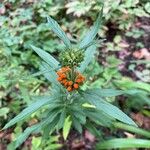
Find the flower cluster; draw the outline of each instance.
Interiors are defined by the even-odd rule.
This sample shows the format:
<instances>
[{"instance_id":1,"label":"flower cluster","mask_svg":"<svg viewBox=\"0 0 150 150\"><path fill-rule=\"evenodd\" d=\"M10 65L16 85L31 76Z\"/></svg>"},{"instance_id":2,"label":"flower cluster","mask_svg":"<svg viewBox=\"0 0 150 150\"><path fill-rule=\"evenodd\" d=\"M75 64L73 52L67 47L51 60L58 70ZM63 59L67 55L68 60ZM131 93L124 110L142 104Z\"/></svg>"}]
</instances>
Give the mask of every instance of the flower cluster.
<instances>
[{"instance_id":1,"label":"flower cluster","mask_svg":"<svg viewBox=\"0 0 150 150\"><path fill-rule=\"evenodd\" d=\"M76 90L78 89L80 85L82 85L85 80L85 78L82 74L75 70L74 70L67 66L68 67L64 67L58 70L57 73L58 77L57 79L68 91L69 92L74 91L72 90Z\"/></svg>"},{"instance_id":2,"label":"flower cluster","mask_svg":"<svg viewBox=\"0 0 150 150\"><path fill-rule=\"evenodd\" d=\"M62 65L63 66L67 66L71 67L75 66L73 67L78 67L80 64L84 59L84 52L81 50L74 49L72 50L66 50L61 52L59 56L59 59Z\"/></svg>"}]
</instances>

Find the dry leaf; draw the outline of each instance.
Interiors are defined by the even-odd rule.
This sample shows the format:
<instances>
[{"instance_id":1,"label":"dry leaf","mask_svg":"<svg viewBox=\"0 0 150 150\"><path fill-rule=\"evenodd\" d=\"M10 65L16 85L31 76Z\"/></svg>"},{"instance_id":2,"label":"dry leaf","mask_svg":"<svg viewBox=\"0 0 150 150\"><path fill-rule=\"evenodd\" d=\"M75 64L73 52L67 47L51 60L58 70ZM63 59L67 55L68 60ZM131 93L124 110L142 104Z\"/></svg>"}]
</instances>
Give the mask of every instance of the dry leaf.
<instances>
[{"instance_id":1,"label":"dry leaf","mask_svg":"<svg viewBox=\"0 0 150 150\"><path fill-rule=\"evenodd\" d=\"M86 139L91 142L94 142L95 140L95 136L88 131L86 129L85 134L85 139Z\"/></svg>"}]
</instances>

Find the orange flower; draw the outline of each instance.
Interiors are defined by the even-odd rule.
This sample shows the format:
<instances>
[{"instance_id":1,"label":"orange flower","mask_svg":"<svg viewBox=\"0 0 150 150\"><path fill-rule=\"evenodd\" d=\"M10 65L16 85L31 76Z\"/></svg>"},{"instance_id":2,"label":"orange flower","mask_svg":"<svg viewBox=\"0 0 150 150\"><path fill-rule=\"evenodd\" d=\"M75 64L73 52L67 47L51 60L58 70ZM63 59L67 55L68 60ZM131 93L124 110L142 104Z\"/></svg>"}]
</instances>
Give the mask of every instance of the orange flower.
<instances>
[{"instance_id":1,"label":"orange flower","mask_svg":"<svg viewBox=\"0 0 150 150\"><path fill-rule=\"evenodd\" d=\"M62 83L64 84L68 81L65 79L61 81L63 82Z\"/></svg>"},{"instance_id":2,"label":"orange flower","mask_svg":"<svg viewBox=\"0 0 150 150\"><path fill-rule=\"evenodd\" d=\"M66 75L64 73L59 76L62 78L66 78Z\"/></svg>"},{"instance_id":3,"label":"orange flower","mask_svg":"<svg viewBox=\"0 0 150 150\"><path fill-rule=\"evenodd\" d=\"M67 66L68 67L64 67L57 71L58 78L57 79L64 87L65 85L65 87L68 91L69 92L74 91L72 90L76 90L78 89L81 84L82 86L84 79L85 81L85 77L80 73L76 71L72 72L74 73L73 77L74 76L72 79L72 74L71 69ZM74 78L75 76L75 80Z\"/></svg>"},{"instance_id":4,"label":"orange flower","mask_svg":"<svg viewBox=\"0 0 150 150\"><path fill-rule=\"evenodd\" d=\"M76 83L72 86L76 89L80 88L78 87L80 86Z\"/></svg>"},{"instance_id":5,"label":"orange flower","mask_svg":"<svg viewBox=\"0 0 150 150\"><path fill-rule=\"evenodd\" d=\"M69 80L68 85L72 86L70 85L73 85L73 83L74 82L70 81Z\"/></svg>"},{"instance_id":6,"label":"orange flower","mask_svg":"<svg viewBox=\"0 0 150 150\"><path fill-rule=\"evenodd\" d=\"M57 78L58 81L62 81L62 78L60 77Z\"/></svg>"},{"instance_id":7,"label":"orange flower","mask_svg":"<svg viewBox=\"0 0 150 150\"><path fill-rule=\"evenodd\" d=\"M80 83L83 81L80 79L78 77L75 81L75 82Z\"/></svg>"},{"instance_id":8,"label":"orange flower","mask_svg":"<svg viewBox=\"0 0 150 150\"><path fill-rule=\"evenodd\" d=\"M72 91L72 87L70 86L67 88L68 92L71 92Z\"/></svg>"}]
</instances>

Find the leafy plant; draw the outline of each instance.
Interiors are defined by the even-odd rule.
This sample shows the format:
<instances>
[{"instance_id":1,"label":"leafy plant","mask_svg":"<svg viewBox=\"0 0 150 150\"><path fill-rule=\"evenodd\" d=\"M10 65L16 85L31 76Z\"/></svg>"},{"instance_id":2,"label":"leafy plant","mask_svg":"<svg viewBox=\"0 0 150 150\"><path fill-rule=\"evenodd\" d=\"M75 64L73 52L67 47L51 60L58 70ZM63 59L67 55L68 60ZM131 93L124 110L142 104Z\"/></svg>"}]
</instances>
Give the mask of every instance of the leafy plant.
<instances>
[{"instance_id":1,"label":"leafy plant","mask_svg":"<svg viewBox=\"0 0 150 150\"><path fill-rule=\"evenodd\" d=\"M25 119L31 115L38 110L42 108L43 112L39 114L39 123L35 124L30 127L26 128L25 130L13 143L16 148L24 142L30 134L35 133L42 132L43 138L47 138L49 135L49 133L53 133L55 130L59 130L63 129L63 133L64 139L66 139L72 126L78 131L82 133L83 126L88 129L97 131L94 124L105 127L113 127L115 122L121 122L129 125L135 127L137 127L136 123L129 117L117 107L112 104L105 99L108 97L112 97L120 95L135 96L143 91L130 89L128 90L102 89L98 88L91 89L90 87L82 88L82 86L86 80L83 74L85 70L88 66L92 60L96 51L97 46L95 40L101 24L102 19L103 9L99 14L97 19L93 26L90 30L81 41L77 45L71 44L69 39L65 33L60 27L56 21L50 17L47 18L48 22L48 25L64 43L66 47L60 54L59 58L60 62L47 52L35 46L31 45L32 49L41 57L43 61L40 66L40 71L51 84L51 90L49 95L31 96L31 98L34 102L31 104L15 117L6 124L3 129L6 129Z\"/></svg>"}]
</instances>

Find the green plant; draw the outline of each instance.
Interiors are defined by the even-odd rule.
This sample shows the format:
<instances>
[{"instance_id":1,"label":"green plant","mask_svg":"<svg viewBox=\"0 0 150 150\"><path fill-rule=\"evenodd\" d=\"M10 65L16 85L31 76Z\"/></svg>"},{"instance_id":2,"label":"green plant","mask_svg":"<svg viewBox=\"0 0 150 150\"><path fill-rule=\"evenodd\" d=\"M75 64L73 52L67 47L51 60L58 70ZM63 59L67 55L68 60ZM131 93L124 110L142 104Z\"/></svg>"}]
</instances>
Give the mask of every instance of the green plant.
<instances>
[{"instance_id":1,"label":"green plant","mask_svg":"<svg viewBox=\"0 0 150 150\"><path fill-rule=\"evenodd\" d=\"M32 45L32 48L43 60L40 67L41 71L40 71L51 84L51 90L49 95L31 96L34 102L24 109L21 113L11 120L5 125L3 129L6 129L12 126L18 122L23 120L42 107L42 113L40 113L38 117L40 121L36 124L30 127L26 128L24 132L14 141L15 149L26 140L28 136L32 133L42 132L44 138L49 137L49 133L53 133L55 130L59 130L63 129L63 133L64 139L66 139L72 126L81 133L83 126L92 131L98 132L94 125L98 124L97 125L105 127L113 127L115 122L119 121L132 126L137 126L131 118L129 117L118 108L110 103L105 99L108 97L112 97L124 94L124 95L129 96L134 96L137 94L143 93L143 91L133 89L127 90L103 89L98 88L92 89L89 87L82 89L81 84L79 87L72 90L67 90L66 87L61 85L59 79L57 80L58 76L57 76L56 72L63 67L69 67L70 72L64 76L60 78L66 78L73 82L71 85L70 84L71 88L76 87L72 84L77 84L76 78L79 74L83 74L85 70L89 64L92 60L96 51L96 47L95 38L98 31L100 27L102 19L102 12L101 10L94 25L81 41L77 45L73 45L55 20L49 17L48 18L48 22L49 26L64 43L66 47L61 53L60 57L65 55L67 59L61 59L62 64L51 55L45 51ZM75 54L79 51L82 52L84 59L77 60L79 59ZM70 60L73 56L74 61Z\"/></svg>"}]
</instances>

